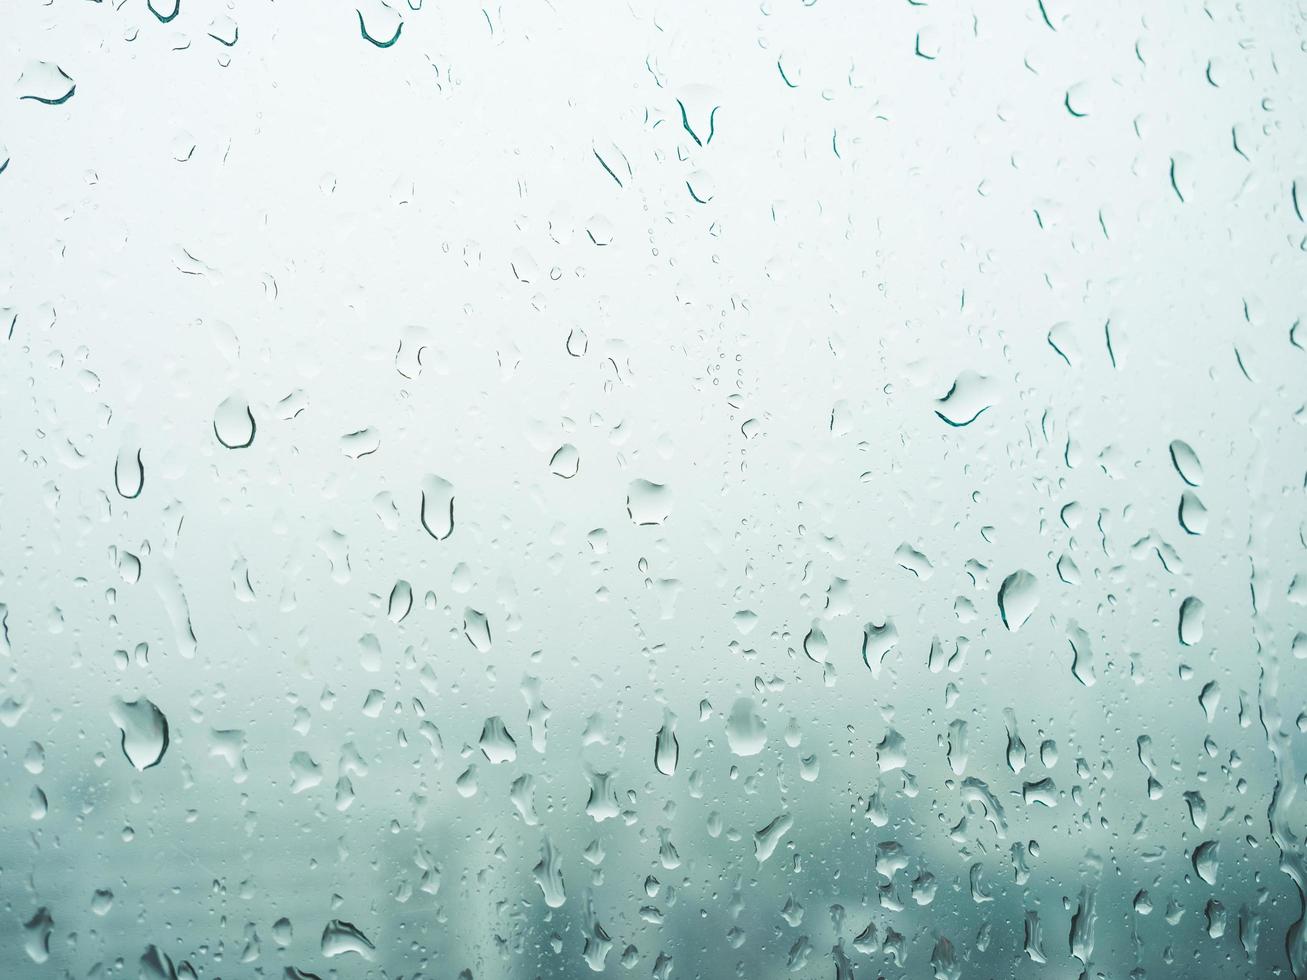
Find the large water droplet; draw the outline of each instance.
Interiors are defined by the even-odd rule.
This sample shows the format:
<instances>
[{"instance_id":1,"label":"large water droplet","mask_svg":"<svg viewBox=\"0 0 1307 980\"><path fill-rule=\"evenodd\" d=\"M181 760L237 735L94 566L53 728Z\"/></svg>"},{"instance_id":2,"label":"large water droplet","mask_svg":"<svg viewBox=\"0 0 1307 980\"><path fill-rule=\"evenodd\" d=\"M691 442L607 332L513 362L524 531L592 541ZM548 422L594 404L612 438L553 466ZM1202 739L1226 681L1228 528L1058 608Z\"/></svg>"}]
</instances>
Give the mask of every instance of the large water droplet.
<instances>
[{"instance_id":1,"label":"large water droplet","mask_svg":"<svg viewBox=\"0 0 1307 980\"><path fill-rule=\"evenodd\" d=\"M554 453L549 462L550 469L555 475L565 479L570 479L576 476L579 470L580 460L576 447L571 444L563 444Z\"/></svg>"},{"instance_id":2,"label":"large water droplet","mask_svg":"<svg viewBox=\"0 0 1307 980\"><path fill-rule=\"evenodd\" d=\"M388 618L396 624L401 623L410 613L413 602L412 586L406 581L401 579L396 582L391 591L388 601Z\"/></svg>"},{"instance_id":3,"label":"large water droplet","mask_svg":"<svg viewBox=\"0 0 1307 980\"><path fill-rule=\"evenodd\" d=\"M1181 440L1173 440L1169 446L1169 452L1174 467L1183 480L1192 487L1199 487L1203 480L1203 469L1196 453L1189 444Z\"/></svg>"},{"instance_id":4,"label":"large water droplet","mask_svg":"<svg viewBox=\"0 0 1307 980\"><path fill-rule=\"evenodd\" d=\"M464 633L469 642L481 653L488 653L491 649L491 633L487 616L478 610L468 607L464 614Z\"/></svg>"},{"instance_id":5,"label":"large water droplet","mask_svg":"<svg viewBox=\"0 0 1307 980\"><path fill-rule=\"evenodd\" d=\"M54 923L48 907L40 907L24 925L24 948L28 957L36 964L44 964L50 957L49 944Z\"/></svg>"},{"instance_id":6,"label":"large water droplet","mask_svg":"<svg viewBox=\"0 0 1307 980\"><path fill-rule=\"evenodd\" d=\"M121 748L126 758L136 769L143 771L160 763L169 745L169 726L165 715L156 705L147 699L141 698L132 702L115 698L110 710L110 716L121 732Z\"/></svg>"},{"instance_id":7,"label":"large water droplet","mask_svg":"<svg viewBox=\"0 0 1307 980\"><path fill-rule=\"evenodd\" d=\"M1186 490L1182 494L1178 510L1178 520L1184 530L1191 535L1201 535L1205 533L1208 525L1208 513L1206 507L1192 490Z\"/></svg>"},{"instance_id":8,"label":"large water droplet","mask_svg":"<svg viewBox=\"0 0 1307 980\"><path fill-rule=\"evenodd\" d=\"M629 484L627 499L627 507L630 518L635 525L660 525L668 519L672 503L671 492L667 486L642 479L636 479Z\"/></svg>"},{"instance_id":9,"label":"large water droplet","mask_svg":"<svg viewBox=\"0 0 1307 980\"><path fill-rule=\"evenodd\" d=\"M366 8L366 17L364 9L356 9L361 37L378 48L390 48L400 39L403 27L403 22L400 14L381 0L369 0L362 6Z\"/></svg>"},{"instance_id":10,"label":"large water droplet","mask_svg":"<svg viewBox=\"0 0 1307 980\"><path fill-rule=\"evenodd\" d=\"M144 485L145 473L140 449L134 446L121 449L117 455L114 466L114 482L117 493L126 499L134 499L140 496Z\"/></svg>"},{"instance_id":11,"label":"large water droplet","mask_svg":"<svg viewBox=\"0 0 1307 980\"><path fill-rule=\"evenodd\" d=\"M1038 582L1033 574L1025 570L1017 570L1006 577L1000 587L998 595L998 605L1002 621L1009 631L1017 632L1033 613L1039 602Z\"/></svg>"},{"instance_id":12,"label":"large water droplet","mask_svg":"<svg viewBox=\"0 0 1307 980\"><path fill-rule=\"evenodd\" d=\"M51 106L60 105L71 99L76 90L75 81L56 64L44 61L30 61L19 77L18 84L20 100L28 100Z\"/></svg>"},{"instance_id":13,"label":"large water droplet","mask_svg":"<svg viewBox=\"0 0 1307 980\"><path fill-rule=\"evenodd\" d=\"M541 857L533 870L534 877L542 892L547 906L554 908L562 907L566 900L566 896L561 864L561 857L547 836L542 840Z\"/></svg>"},{"instance_id":14,"label":"large water droplet","mask_svg":"<svg viewBox=\"0 0 1307 980\"><path fill-rule=\"evenodd\" d=\"M479 747L486 758L492 765L515 761L517 754L517 744L508 731L502 719L498 716L491 716L484 723L479 742Z\"/></svg>"},{"instance_id":15,"label":"large water droplet","mask_svg":"<svg viewBox=\"0 0 1307 980\"><path fill-rule=\"evenodd\" d=\"M1200 879L1209 885L1215 885L1217 880L1219 865L1219 841L1209 840L1198 845L1193 852L1192 861L1193 866Z\"/></svg>"},{"instance_id":16,"label":"large water droplet","mask_svg":"<svg viewBox=\"0 0 1307 980\"><path fill-rule=\"evenodd\" d=\"M960 427L969 425L997 402L996 386L993 380L968 368L960 373L946 394L937 401L936 415L951 426Z\"/></svg>"},{"instance_id":17,"label":"large water droplet","mask_svg":"<svg viewBox=\"0 0 1307 980\"><path fill-rule=\"evenodd\" d=\"M249 447L254 440L257 427L249 405L240 396L232 395L222 401L214 411L213 427L216 438L226 449L239 449Z\"/></svg>"},{"instance_id":18,"label":"large water droplet","mask_svg":"<svg viewBox=\"0 0 1307 980\"><path fill-rule=\"evenodd\" d=\"M766 741L765 723L757 713L751 699L741 698L735 702L726 723L726 734L729 747L734 754L744 757L756 755L762 751Z\"/></svg>"},{"instance_id":19,"label":"large water droplet","mask_svg":"<svg viewBox=\"0 0 1307 980\"><path fill-rule=\"evenodd\" d=\"M664 722L656 734L654 755L655 769L664 776L671 776L675 774L679 757L679 742L676 735L676 720L674 715L667 713L664 718Z\"/></svg>"},{"instance_id":20,"label":"large water droplet","mask_svg":"<svg viewBox=\"0 0 1307 980\"><path fill-rule=\"evenodd\" d=\"M357 954L366 960L371 960L376 947L361 930L350 922L334 919L325 926L320 945L322 955L329 958L351 953Z\"/></svg>"},{"instance_id":21,"label":"large water droplet","mask_svg":"<svg viewBox=\"0 0 1307 980\"><path fill-rule=\"evenodd\" d=\"M1190 596L1183 600L1179 609L1178 624L1178 634L1181 645L1192 646L1202 641L1204 630L1205 604L1195 596Z\"/></svg>"},{"instance_id":22,"label":"large water droplet","mask_svg":"<svg viewBox=\"0 0 1307 980\"><path fill-rule=\"evenodd\" d=\"M793 825L793 820L790 814L782 813L754 834L755 857L759 863L763 863L771 857L776 847Z\"/></svg>"},{"instance_id":23,"label":"large water droplet","mask_svg":"<svg viewBox=\"0 0 1307 980\"><path fill-rule=\"evenodd\" d=\"M420 520L423 527L431 537L442 541L450 537L454 529L454 488L452 483L438 476L428 475L421 480Z\"/></svg>"}]
</instances>

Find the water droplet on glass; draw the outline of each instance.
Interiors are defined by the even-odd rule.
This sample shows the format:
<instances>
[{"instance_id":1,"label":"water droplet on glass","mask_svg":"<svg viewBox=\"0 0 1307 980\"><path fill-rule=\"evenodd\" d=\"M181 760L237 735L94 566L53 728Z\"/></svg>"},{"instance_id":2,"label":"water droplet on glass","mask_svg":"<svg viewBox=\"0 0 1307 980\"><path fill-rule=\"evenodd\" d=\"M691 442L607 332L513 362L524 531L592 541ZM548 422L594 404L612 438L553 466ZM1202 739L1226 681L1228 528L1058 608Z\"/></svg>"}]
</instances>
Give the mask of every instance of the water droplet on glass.
<instances>
[{"instance_id":1,"label":"water droplet on glass","mask_svg":"<svg viewBox=\"0 0 1307 980\"><path fill-rule=\"evenodd\" d=\"M432 538L442 541L450 537L454 529L454 488L452 483L438 476L428 475L422 479L420 489L420 519L422 526Z\"/></svg>"},{"instance_id":2,"label":"water droplet on glass","mask_svg":"<svg viewBox=\"0 0 1307 980\"><path fill-rule=\"evenodd\" d=\"M24 925L24 948L28 957L36 964L44 964L50 957L49 944L54 922L48 907L40 907Z\"/></svg>"},{"instance_id":3,"label":"water droplet on glass","mask_svg":"<svg viewBox=\"0 0 1307 980\"><path fill-rule=\"evenodd\" d=\"M228 449L239 449L249 447L254 440L257 427L249 405L240 396L232 395L222 401L215 409L213 423L214 434L221 445Z\"/></svg>"},{"instance_id":4,"label":"water droplet on glass","mask_svg":"<svg viewBox=\"0 0 1307 980\"><path fill-rule=\"evenodd\" d=\"M549 462L550 469L555 475L565 479L570 479L576 476L579 470L580 458L576 447L570 444L563 444L554 453Z\"/></svg>"},{"instance_id":5,"label":"water droplet on glass","mask_svg":"<svg viewBox=\"0 0 1307 980\"><path fill-rule=\"evenodd\" d=\"M1202 641L1204 630L1205 604L1195 596L1190 596L1183 600L1179 609L1178 622L1178 634L1181 645L1192 646Z\"/></svg>"},{"instance_id":6,"label":"water droplet on glass","mask_svg":"<svg viewBox=\"0 0 1307 980\"><path fill-rule=\"evenodd\" d=\"M660 525L668 519L672 503L671 491L667 486L642 479L636 479L629 484L627 498L627 508L631 521L637 525Z\"/></svg>"},{"instance_id":7,"label":"water droplet on glass","mask_svg":"<svg viewBox=\"0 0 1307 980\"><path fill-rule=\"evenodd\" d=\"M501 718L496 715L485 720L478 745L486 759L493 765L515 761L517 756L517 746Z\"/></svg>"},{"instance_id":8,"label":"water droplet on glass","mask_svg":"<svg viewBox=\"0 0 1307 980\"><path fill-rule=\"evenodd\" d=\"M762 751L766 741L765 724L754 708L753 700L742 698L735 702L726 722L726 734L729 747L735 755L745 757L756 755Z\"/></svg>"},{"instance_id":9,"label":"water droplet on glass","mask_svg":"<svg viewBox=\"0 0 1307 980\"><path fill-rule=\"evenodd\" d=\"M654 760L656 771L665 776L673 776L676 772L679 756L679 742L676 735L676 717L669 712L665 714L663 724L658 731L655 738Z\"/></svg>"},{"instance_id":10,"label":"water droplet on glass","mask_svg":"<svg viewBox=\"0 0 1307 980\"><path fill-rule=\"evenodd\" d=\"M937 401L936 415L952 427L963 427L972 423L997 402L997 388L993 379L968 369L960 372L946 394Z\"/></svg>"},{"instance_id":11,"label":"water droplet on glass","mask_svg":"<svg viewBox=\"0 0 1307 980\"><path fill-rule=\"evenodd\" d=\"M464 613L464 634L467 639L477 651L484 654L491 651L491 632L487 617L481 612L468 606Z\"/></svg>"},{"instance_id":12,"label":"water droplet on glass","mask_svg":"<svg viewBox=\"0 0 1307 980\"><path fill-rule=\"evenodd\" d=\"M1038 582L1034 575L1024 570L1017 570L1005 578L998 592L998 605L1002 621L1009 631L1017 632L1033 613L1039 603Z\"/></svg>"},{"instance_id":13,"label":"water droplet on glass","mask_svg":"<svg viewBox=\"0 0 1307 980\"><path fill-rule=\"evenodd\" d=\"M323 956L331 958L351 953L356 954L366 960L372 960L375 947L371 940L356 926L350 922L334 919L328 922L321 937L320 948Z\"/></svg>"},{"instance_id":14,"label":"water droplet on glass","mask_svg":"<svg viewBox=\"0 0 1307 980\"><path fill-rule=\"evenodd\" d=\"M140 449L134 446L122 448L116 456L114 468L114 480L115 488L119 495L126 499L134 499L140 496L145 483L145 472Z\"/></svg>"},{"instance_id":15,"label":"water droplet on glass","mask_svg":"<svg viewBox=\"0 0 1307 980\"><path fill-rule=\"evenodd\" d=\"M30 61L19 77L18 82L19 98L51 106L60 105L72 98L76 90L75 81L55 63L44 61Z\"/></svg>"},{"instance_id":16,"label":"water droplet on glass","mask_svg":"<svg viewBox=\"0 0 1307 980\"><path fill-rule=\"evenodd\" d=\"M144 698L133 701L115 699L110 710L111 719L121 732L120 745L124 755L137 770L143 771L160 763L169 745L169 726L164 713L152 702Z\"/></svg>"},{"instance_id":17,"label":"water droplet on glass","mask_svg":"<svg viewBox=\"0 0 1307 980\"><path fill-rule=\"evenodd\" d=\"M1191 487L1199 487L1203 481L1203 469L1196 453L1188 443L1180 440L1173 440L1168 447L1173 466L1182 479Z\"/></svg>"}]
</instances>

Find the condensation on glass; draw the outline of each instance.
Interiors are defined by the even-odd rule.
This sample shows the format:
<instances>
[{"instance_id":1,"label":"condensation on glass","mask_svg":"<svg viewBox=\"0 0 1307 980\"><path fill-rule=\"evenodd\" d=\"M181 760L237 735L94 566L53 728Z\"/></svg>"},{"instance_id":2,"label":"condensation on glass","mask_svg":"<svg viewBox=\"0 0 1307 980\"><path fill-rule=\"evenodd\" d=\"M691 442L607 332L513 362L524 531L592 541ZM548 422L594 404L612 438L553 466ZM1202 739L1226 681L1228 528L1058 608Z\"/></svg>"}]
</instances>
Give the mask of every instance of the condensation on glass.
<instances>
[{"instance_id":1,"label":"condensation on glass","mask_svg":"<svg viewBox=\"0 0 1307 980\"><path fill-rule=\"evenodd\" d=\"M520 3L14 0L0 43L0 977L79 978L673 978L1307 978L1302 904L1307 855L1307 14L1295 3L1008 2Z\"/></svg>"}]
</instances>

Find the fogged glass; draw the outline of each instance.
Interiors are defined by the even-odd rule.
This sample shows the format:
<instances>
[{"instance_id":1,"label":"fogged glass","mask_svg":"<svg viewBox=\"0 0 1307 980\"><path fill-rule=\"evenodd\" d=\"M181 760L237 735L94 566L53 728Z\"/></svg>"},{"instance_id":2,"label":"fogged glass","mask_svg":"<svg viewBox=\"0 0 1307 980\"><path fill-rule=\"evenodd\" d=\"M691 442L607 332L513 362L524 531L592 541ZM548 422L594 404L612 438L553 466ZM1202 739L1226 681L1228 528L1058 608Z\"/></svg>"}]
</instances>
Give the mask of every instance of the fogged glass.
<instances>
[{"instance_id":1,"label":"fogged glass","mask_svg":"<svg viewBox=\"0 0 1307 980\"><path fill-rule=\"evenodd\" d=\"M0 16L0 646L0 976L8 978L577 978L1151 978L1307 976L1303 922L1307 645L1307 18L1296 3L1013 2L519 3L12 0Z\"/></svg>"}]
</instances>

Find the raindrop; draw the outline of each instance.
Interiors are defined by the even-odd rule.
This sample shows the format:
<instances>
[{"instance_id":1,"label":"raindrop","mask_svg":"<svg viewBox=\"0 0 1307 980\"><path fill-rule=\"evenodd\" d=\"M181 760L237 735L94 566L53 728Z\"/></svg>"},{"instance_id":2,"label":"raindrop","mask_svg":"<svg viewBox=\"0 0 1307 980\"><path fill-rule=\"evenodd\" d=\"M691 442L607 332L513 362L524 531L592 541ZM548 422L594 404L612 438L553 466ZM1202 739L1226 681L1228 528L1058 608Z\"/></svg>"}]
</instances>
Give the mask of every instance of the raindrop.
<instances>
[{"instance_id":1,"label":"raindrop","mask_svg":"<svg viewBox=\"0 0 1307 980\"><path fill-rule=\"evenodd\" d=\"M500 717L493 716L485 720L478 745L485 757L492 765L515 761L517 754L517 746Z\"/></svg>"},{"instance_id":2,"label":"raindrop","mask_svg":"<svg viewBox=\"0 0 1307 980\"><path fill-rule=\"evenodd\" d=\"M755 856L758 862L762 863L769 859L784 836L793 827L793 820L790 814L782 813L754 834Z\"/></svg>"},{"instance_id":3,"label":"raindrop","mask_svg":"<svg viewBox=\"0 0 1307 980\"><path fill-rule=\"evenodd\" d=\"M409 614L412 608L413 598L411 585L406 581L401 579L396 582L391 591L388 601L388 618L395 624L401 623Z\"/></svg>"},{"instance_id":4,"label":"raindrop","mask_svg":"<svg viewBox=\"0 0 1307 980\"><path fill-rule=\"evenodd\" d=\"M229 449L247 448L254 440L257 426L248 403L238 396L232 395L222 401L217 407L214 413L213 426L214 433L220 444Z\"/></svg>"},{"instance_id":5,"label":"raindrop","mask_svg":"<svg viewBox=\"0 0 1307 980\"><path fill-rule=\"evenodd\" d=\"M423 527L432 538L442 541L450 537L454 529L454 487L450 482L438 476L428 474L421 482L420 520Z\"/></svg>"},{"instance_id":6,"label":"raindrop","mask_svg":"<svg viewBox=\"0 0 1307 980\"><path fill-rule=\"evenodd\" d=\"M484 654L491 650L491 632L487 617L481 612L468 606L464 613L464 635L477 651Z\"/></svg>"},{"instance_id":7,"label":"raindrop","mask_svg":"<svg viewBox=\"0 0 1307 980\"><path fill-rule=\"evenodd\" d=\"M136 769L143 771L160 763L169 745L169 727L165 714L154 704L144 697L134 701L126 701L115 698L110 711L111 718L121 732L121 748L125 757Z\"/></svg>"},{"instance_id":8,"label":"raindrop","mask_svg":"<svg viewBox=\"0 0 1307 980\"><path fill-rule=\"evenodd\" d=\"M403 27L401 15L381 0L372 0L368 5L368 13L366 17L362 9L356 9L360 33L362 38L377 47L383 49L391 47L399 40Z\"/></svg>"},{"instance_id":9,"label":"raindrop","mask_svg":"<svg viewBox=\"0 0 1307 980\"><path fill-rule=\"evenodd\" d=\"M1219 865L1219 842L1210 840L1197 845L1192 856L1192 864L1199 878L1209 885L1215 885L1217 880Z\"/></svg>"},{"instance_id":10,"label":"raindrop","mask_svg":"<svg viewBox=\"0 0 1307 980\"><path fill-rule=\"evenodd\" d=\"M1038 582L1034 575L1024 570L1018 570L1008 575L1004 580L998 592L998 605L1002 621L1009 631L1017 632L1033 613L1039 603Z\"/></svg>"},{"instance_id":11,"label":"raindrop","mask_svg":"<svg viewBox=\"0 0 1307 980\"><path fill-rule=\"evenodd\" d=\"M367 960L371 960L375 947L371 940L357 927L350 922L334 919L328 922L322 935L320 946L322 955L331 958L350 953L356 954Z\"/></svg>"},{"instance_id":12,"label":"raindrop","mask_svg":"<svg viewBox=\"0 0 1307 980\"><path fill-rule=\"evenodd\" d=\"M48 907L40 907L24 925L24 948L29 958L36 964L43 964L50 958L49 944L54 922Z\"/></svg>"},{"instance_id":13,"label":"raindrop","mask_svg":"<svg viewBox=\"0 0 1307 980\"><path fill-rule=\"evenodd\" d=\"M549 462L550 469L555 475L565 479L570 479L576 476L579 470L580 460L576 447L570 444L563 444L554 453Z\"/></svg>"},{"instance_id":14,"label":"raindrop","mask_svg":"<svg viewBox=\"0 0 1307 980\"><path fill-rule=\"evenodd\" d=\"M1178 510L1178 519L1181 526L1186 532L1192 535L1201 535L1205 533L1208 525L1208 512L1201 500L1190 490L1186 490L1182 494Z\"/></svg>"},{"instance_id":15,"label":"raindrop","mask_svg":"<svg viewBox=\"0 0 1307 980\"><path fill-rule=\"evenodd\" d=\"M126 499L134 499L140 496L144 486L145 474L140 448L125 448L117 454L114 467L114 480L115 488L119 495Z\"/></svg>"},{"instance_id":16,"label":"raindrop","mask_svg":"<svg viewBox=\"0 0 1307 980\"><path fill-rule=\"evenodd\" d=\"M340 437L340 446L344 455L352 459L359 459L377 452L380 447L380 434L375 428L368 427L345 434Z\"/></svg>"},{"instance_id":17,"label":"raindrop","mask_svg":"<svg viewBox=\"0 0 1307 980\"><path fill-rule=\"evenodd\" d=\"M677 768L679 757L679 742L676 735L676 718L668 711L665 715L663 724L658 731L655 738L654 760L656 771L665 776L673 776Z\"/></svg>"},{"instance_id":18,"label":"raindrop","mask_svg":"<svg viewBox=\"0 0 1307 980\"><path fill-rule=\"evenodd\" d=\"M727 741L731 751L737 756L746 757L760 754L766 742L765 724L757 713L751 700L742 697L735 702L726 722Z\"/></svg>"},{"instance_id":19,"label":"raindrop","mask_svg":"<svg viewBox=\"0 0 1307 980\"><path fill-rule=\"evenodd\" d=\"M955 427L963 427L972 423L997 402L994 382L990 378L968 369L960 372L946 394L938 400L937 416L949 425Z\"/></svg>"},{"instance_id":20,"label":"raindrop","mask_svg":"<svg viewBox=\"0 0 1307 980\"><path fill-rule=\"evenodd\" d=\"M56 64L43 61L31 61L18 78L19 99L32 101L51 106L61 105L73 97L76 90L75 81Z\"/></svg>"},{"instance_id":21,"label":"raindrop","mask_svg":"<svg viewBox=\"0 0 1307 980\"><path fill-rule=\"evenodd\" d=\"M627 508L631 521L637 525L660 525L668 519L672 503L671 492L667 486L640 479L629 483L627 499Z\"/></svg>"},{"instance_id":22,"label":"raindrop","mask_svg":"<svg viewBox=\"0 0 1307 980\"><path fill-rule=\"evenodd\" d=\"M1180 643L1186 646L1192 646L1202 641L1204 630L1205 606L1201 599L1191 596L1183 600L1179 609L1178 624L1178 634Z\"/></svg>"},{"instance_id":23,"label":"raindrop","mask_svg":"<svg viewBox=\"0 0 1307 980\"><path fill-rule=\"evenodd\" d=\"M561 864L561 857L547 836L542 840L541 856L533 871L534 877L543 894L547 906L551 908L559 908L566 902L566 896Z\"/></svg>"},{"instance_id":24,"label":"raindrop","mask_svg":"<svg viewBox=\"0 0 1307 980\"><path fill-rule=\"evenodd\" d=\"M803 650L810 661L820 664L826 662L828 651L828 644L825 634L818 625L814 624L803 639Z\"/></svg>"},{"instance_id":25,"label":"raindrop","mask_svg":"<svg viewBox=\"0 0 1307 980\"><path fill-rule=\"evenodd\" d=\"M1195 488L1201 485L1203 481L1203 468L1196 453L1188 443L1180 440L1173 440L1168 447L1173 466L1182 479L1190 486Z\"/></svg>"}]
</instances>

